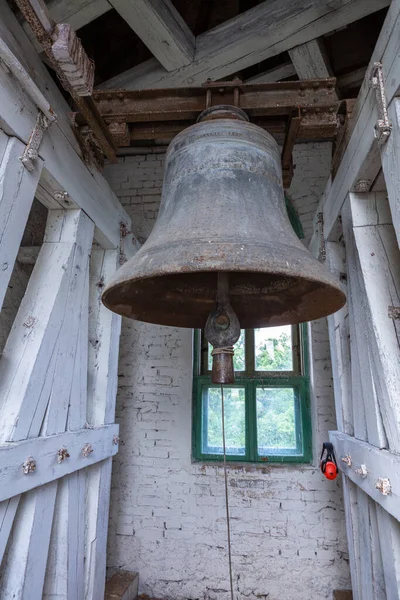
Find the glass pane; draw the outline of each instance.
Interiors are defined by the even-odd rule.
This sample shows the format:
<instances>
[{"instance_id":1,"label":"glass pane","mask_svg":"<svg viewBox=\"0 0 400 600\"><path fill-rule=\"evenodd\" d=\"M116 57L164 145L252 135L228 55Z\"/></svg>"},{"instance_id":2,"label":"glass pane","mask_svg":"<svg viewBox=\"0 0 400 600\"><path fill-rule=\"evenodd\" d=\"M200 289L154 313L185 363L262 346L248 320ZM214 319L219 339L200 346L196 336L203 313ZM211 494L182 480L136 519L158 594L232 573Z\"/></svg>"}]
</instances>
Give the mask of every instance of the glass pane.
<instances>
[{"instance_id":1,"label":"glass pane","mask_svg":"<svg viewBox=\"0 0 400 600\"><path fill-rule=\"evenodd\" d=\"M234 371L245 371L245 330L241 330L240 336L234 347L235 352L233 360L234 364ZM212 370L212 358L211 354L213 347L208 343L208 370Z\"/></svg>"},{"instance_id":2,"label":"glass pane","mask_svg":"<svg viewBox=\"0 0 400 600\"><path fill-rule=\"evenodd\" d=\"M298 404L297 396L293 388L263 388L257 387L256 394L257 427L258 451L259 455L275 454L288 454L299 453L301 449L301 442L300 431L296 431Z\"/></svg>"},{"instance_id":3,"label":"glass pane","mask_svg":"<svg viewBox=\"0 0 400 600\"><path fill-rule=\"evenodd\" d=\"M225 425L226 447L226 453L230 455L245 455L245 392L244 388L230 388L224 387ZM202 431L202 452L205 454L223 454L221 389L211 387L203 389L203 408Z\"/></svg>"},{"instance_id":4,"label":"glass pane","mask_svg":"<svg viewBox=\"0 0 400 600\"><path fill-rule=\"evenodd\" d=\"M293 371L292 329L291 325L280 326L267 328L258 328L254 330L255 342L255 369L258 371Z\"/></svg>"}]
</instances>

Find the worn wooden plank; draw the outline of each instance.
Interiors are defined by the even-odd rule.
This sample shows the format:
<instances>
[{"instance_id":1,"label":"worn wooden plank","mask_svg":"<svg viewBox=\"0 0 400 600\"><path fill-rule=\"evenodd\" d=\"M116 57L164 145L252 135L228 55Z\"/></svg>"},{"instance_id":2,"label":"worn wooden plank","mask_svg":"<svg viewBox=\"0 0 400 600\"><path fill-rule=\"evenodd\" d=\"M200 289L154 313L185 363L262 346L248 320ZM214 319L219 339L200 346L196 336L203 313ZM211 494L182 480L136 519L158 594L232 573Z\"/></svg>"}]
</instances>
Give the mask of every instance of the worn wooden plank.
<instances>
[{"instance_id":1,"label":"worn wooden plank","mask_svg":"<svg viewBox=\"0 0 400 600\"><path fill-rule=\"evenodd\" d=\"M121 324L121 317L105 308L101 301L101 295L106 283L119 265L119 253L115 251L104 251L99 247L93 246L91 261L90 288L89 336L89 361L87 421L91 425L97 425L114 422L115 410L115 403L118 381L118 349Z\"/></svg>"},{"instance_id":2,"label":"worn wooden plank","mask_svg":"<svg viewBox=\"0 0 400 600\"><path fill-rule=\"evenodd\" d=\"M360 547L359 565L360 569L360 595L363 600L375 600L374 592L372 566L372 552L370 532L370 521L369 514L370 504L369 497L359 487L357 490L357 516L359 523Z\"/></svg>"},{"instance_id":3,"label":"worn wooden plank","mask_svg":"<svg viewBox=\"0 0 400 600\"><path fill-rule=\"evenodd\" d=\"M16 495L11 498L0 503L0 564L2 563L7 544L13 523L20 499L20 495Z\"/></svg>"},{"instance_id":4,"label":"worn wooden plank","mask_svg":"<svg viewBox=\"0 0 400 600\"><path fill-rule=\"evenodd\" d=\"M89 372L88 395L88 420L91 425L114 422L118 372L117 368L119 341L121 322L120 318L106 309L101 302L101 294L105 283L115 271L119 257L116 251L104 251L98 247L94 247L92 252L90 290L89 333ZM108 459L88 470L88 478L87 509L88 521L86 539L85 592L87 600L95 600L104 596L105 576L105 556L106 552L110 495L112 460Z\"/></svg>"},{"instance_id":5,"label":"worn wooden plank","mask_svg":"<svg viewBox=\"0 0 400 600\"><path fill-rule=\"evenodd\" d=\"M316 212L316 216L323 211L324 219L324 230L326 239L335 240L337 234L336 223L348 192L353 189L358 179L365 178L370 179L372 184L379 172L381 163L378 147L374 135L374 126L378 118L375 90L370 87L369 80L374 61L382 61L385 79L385 90L389 105L397 93L400 83L400 62L398 58L400 51L400 41L397 34L400 27L400 0L393 0L390 7L372 56L366 74L357 102L353 112L352 120L354 124L350 138L334 180L329 180ZM316 218L313 226L316 230Z\"/></svg>"},{"instance_id":6,"label":"worn wooden plank","mask_svg":"<svg viewBox=\"0 0 400 600\"><path fill-rule=\"evenodd\" d=\"M24 144L14 137L8 137L0 164L0 253L1 257L0 280L0 310L3 303L23 234L43 166L43 160L36 161L34 173L28 172L21 162L20 158L25 148Z\"/></svg>"},{"instance_id":7,"label":"worn wooden plank","mask_svg":"<svg viewBox=\"0 0 400 600\"><path fill-rule=\"evenodd\" d=\"M372 574L374 600L387 600L386 589L384 577L384 568L382 560L382 554L381 547L385 542L385 536L381 538L378 525L377 516L377 511L380 507L373 500L369 499L369 516L370 524L371 552Z\"/></svg>"},{"instance_id":8,"label":"worn wooden plank","mask_svg":"<svg viewBox=\"0 0 400 600\"><path fill-rule=\"evenodd\" d=\"M20 494L94 464L112 456L117 452L118 446L114 442L114 437L118 435L118 425L112 424L89 429L85 428L77 431L39 437L34 439L0 445L0 501L6 500L12 496ZM22 466L29 456L33 457L36 463L36 470L28 475L24 474ZM58 462L58 450L64 447L67 449L70 456L61 462ZM86 444L90 444L94 450L87 456L83 456L82 449Z\"/></svg>"},{"instance_id":9,"label":"worn wooden plank","mask_svg":"<svg viewBox=\"0 0 400 600\"><path fill-rule=\"evenodd\" d=\"M389 108L389 116L392 126L392 132L386 144L381 149L382 166L387 190L389 199L393 223L399 245L400 245L400 175L399 171L400 157L400 98L395 98Z\"/></svg>"},{"instance_id":10,"label":"worn wooden plank","mask_svg":"<svg viewBox=\"0 0 400 600\"><path fill-rule=\"evenodd\" d=\"M400 456L389 451L380 449L370 444L341 433L337 431L329 433L330 439L334 446L338 461L339 468L359 487L393 516L398 520L400 519L400 504L399 500L400 492ZM389 478L391 486L391 493L384 495L375 487L380 478ZM365 479L355 471L359 468L361 464L365 464L368 473ZM340 459L346 455L350 455L353 463L350 467Z\"/></svg>"},{"instance_id":11,"label":"worn wooden plank","mask_svg":"<svg viewBox=\"0 0 400 600\"><path fill-rule=\"evenodd\" d=\"M343 494L345 513L346 527L349 555L350 570L351 576L353 596L353 600L362 600L360 593L360 536L357 514L357 486L343 474L342 476Z\"/></svg>"},{"instance_id":12,"label":"worn wooden plank","mask_svg":"<svg viewBox=\"0 0 400 600\"><path fill-rule=\"evenodd\" d=\"M289 50L289 54L299 79L327 78L332 76L332 70L321 39L313 39L313 40Z\"/></svg>"},{"instance_id":13,"label":"worn wooden plank","mask_svg":"<svg viewBox=\"0 0 400 600\"><path fill-rule=\"evenodd\" d=\"M173 71L191 63L194 57L195 37L170 0L109 0L112 5L141 39L167 71Z\"/></svg>"},{"instance_id":14,"label":"worn wooden plank","mask_svg":"<svg viewBox=\"0 0 400 600\"><path fill-rule=\"evenodd\" d=\"M366 218L370 218L374 221L384 216L376 209L377 201L377 196L383 200L378 194L368 193L361 195L363 199L357 196L355 211L351 210L353 196L351 195L343 211L343 227L346 244L348 272L349 307L351 311L350 320L350 334L352 342L352 352L351 357L354 368L353 372L357 372L352 383L354 407L357 412L361 409L365 425L360 436L360 424L355 422L355 436L361 439L367 440L378 447L383 448L387 447L387 440L384 428L373 375L371 349L365 322L370 318L366 308L367 300L360 279L360 267L355 243L353 227L355 223L364 223ZM380 212L384 213L384 207Z\"/></svg>"},{"instance_id":15,"label":"worn wooden plank","mask_svg":"<svg viewBox=\"0 0 400 600\"><path fill-rule=\"evenodd\" d=\"M400 405L397 391L400 371L400 356L398 323L389 317L389 306L398 306L400 302L400 269L399 252L396 237L392 225L383 225L354 227L354 234L360 268L360 283L366 299L366 316L364 327L371 352L372 365L374 370L374 380L379 400L379 406L390 448L400 451Z\"/></svg>"},{"instance_id":16,"label":"worn wooden plank","mask_svg":"<svg viewBox=\"0 0 400 600\"><path fill-rule=\"evenodd\" d=\"M308 42L350 22L355 21L388 5L390 0L343 0L338 4L332 5L330 1L312 0L305 6L303 0L267 0L259 5L224 23L196 37L196 49L193 63L168 73L153 62L135 67L103 83L100 87L113 88L139 89L146 87L165 87L184 86L203 83L207 78L218 79L232 74L254 64L304 43ZM148 72L143 74L144 67Z\"/></svg>"},{"instance_id":17,"label":"worn wooden plank","mask_svg":"<svg viewBox=\"0 0 400 600\"><path fill-rule=\"evenodd\" d=\"M3 565L2 576L0 583L0 598L12 598L16 600L40 600L42 596L42 591L45 574L53 516L54 505L57 489L57 482L53 482L25 494L19 506L18 517L15 521L13 529L12 539Z\"/></svg>"},{"instance_id":18,"label":"worn wooden plank","mask_svg":"<svg viewBox=\"0 0 400 600\"><path fill-rule=\"evenodd\" d=\"M349 318L347 303L341 310L328 317L328 322L330 346L332 366L337 425L339 430L344 432L350 435L354 435L353 416L353 408L351 398L351 375ZM347 284L343 281L347 270L344 244L337 242L326 242L326 249L327 263L331 272L334 273L338 280L342 280L344 290L347 296Z\"/></svg>"},{"instance_id":19,"label":"worn wooden plank","mask_svg":"<svg viewBox=\"0 0 400 600\"><path fill-rule=\"evenodd\" d=\"M26 64L27 70L35 73L35 82L57 113L58 119L47 131L40 146L39 154L46 163L41 176L41 183L46 187L50 187L51 193L55 191L66 191L69 195L69 199L86 212L96 225L95 235L98 242L105 247L114 248L119 245L121 221L130 229L130 219L103 177L93 168L87 167L81 160L79 146L72 132L68 119L69 107L9 8L6 2L1 2L0 7L0 35L5 37L8 45ZM36 121L37 110L30 98L24 93L14 78L0 69L0 85L2 92L2 100L0 104L0 127L10 135L14 135L26 144Z\"/></svg>"},{"instance_id":20,"label":"worn wooden plank","mask_svg":"<svg viewBox=\"0 0 400 600\"><path fill-rule=\"evenodd\" d=\"M381 544L382 562L386 594L385 598L389 598L392 600L400 600L400 526L399 522L380 506L376 506L377 521Z\"/></svg>"}]
</instances>

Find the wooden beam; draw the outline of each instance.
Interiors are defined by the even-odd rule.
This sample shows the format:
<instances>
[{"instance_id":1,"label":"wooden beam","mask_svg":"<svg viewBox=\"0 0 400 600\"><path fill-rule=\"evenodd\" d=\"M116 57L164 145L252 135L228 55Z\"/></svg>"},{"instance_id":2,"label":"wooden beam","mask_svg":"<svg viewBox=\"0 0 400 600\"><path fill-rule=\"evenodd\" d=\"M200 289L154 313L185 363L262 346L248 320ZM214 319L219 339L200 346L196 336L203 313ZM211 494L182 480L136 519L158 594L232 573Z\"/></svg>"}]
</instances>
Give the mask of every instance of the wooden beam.
<instances>
[{"instance_id":1,"label":"wooden beam","mask_svg":"<svg viewBox=\"0 0 400 600\"><path fill-rule=\"evenodd\" d=\"M119 446L114 443L114 439L118 436L118 425L110 424L95 428L63 433L57 435L45 436L28 440L0 445L0 501L8 499L10 495L15 496L79 470L111 457L117 452ZM35 460L36 468L34 472L27 475L23 473L23 465L30 456ZM67 449L69 457L58 463L58 451L63 448ZM93 452L84 457L82 450L87 443L93 447Z\"/></svg>"},{"instance_id":2,"label":"wooden beam","mask_svg":"<svg viewBox=\"0 0 400 600\"><path fill-rule=\"evenodd\" d=\"M113 6L141 39L167 71L173 71L191 63L194 57L195 37L170 0L109 0Z\"/></svg>"},{"instance_id":3,"label":"wooden beam","mask_svg":"<svg viewBox=\"0 0 400 600\"><path fill-rule=\"evenodd\" d=\"M332 71L321 39L315 39L289 50L289 54L299 79L309 79L331 77L332 75Z\"/></svg>"},{"instance_id":4,"label":"wooden beam","mask_svg":"<svg viewBox=\"0 0 400 600\"><path fill-rule=\"evenodd\" d=\"M103 83L100 87L134 89L158 87L171 87L201 84L208 78L216 80L230 75L254 64L310 41L389 5L390 0L343 0L337 5L327 0L311 0L305 8L304 0L266 0L266 1L234 18L196 37L196 49L193 63L168 73L153 61L128 70Z\"/></svg>"},{"instance_id":5,"label":"wooden beam","mask_svg":"<svg viewBox=\"0 0 400 600\"><path fill-rule=\"evenodd\" d=\"M118 247L120 239L120 223L124 222L130 229L130 219L107 183L95 168L87 167L80 158L80 149L68 121L69 107L26 37L11 11L5 2L0 2L0 34L17 56L25 61L29 70L35 72L35 83L48 100L58 116L57 123L52 124L45 134L39 150L40 157L45 163L40 182L52 193L57 190L67 192L71 200L84 210L96 225L95 237L100 244L107 248ZM26 95L13 77L0 69L0 86L2 90L2 100L0 104L0 127L8 134L19 138L22 142L27 143L35 123L37 115L37 110L31 99Z\"/></svg>"},{"instance_id":6,"label":"wooden beam","mask_svg":"<svg viewBox=\"0 0 400 600\"><path fill-rule=\"evenodd\" d=\"M337 431L331 431L329 434L330 440L334 447L340 470L360 488L381 506L398 521L400 520L400 456L386 450L379 449L372 445ZM384 496L376 486L380 478L388 478L391 485L391 492ZM367 474L364 478L356 472L362 464L366 466ZM351 467L340 459L347 455L351 457Z\"/></svg>"},{"instance_id":7,"label":"wooden beam","mask_svg":"<svg viewBox=\"0 0 400 600\"><path fill-rule=\"evenodd\" d=\"M382 165L390 206L393 223L399 245L400 245L400 152L400 99L395 97L389 109L389 116L392 126L392 131L386 144L382 147L381 152Z\"/></svg>"},{"instance_id":8,"label":"wooden beam","mask_svg":"<svg viewBox=\"0 0 400 600\"><path fill-rule=\"evenodd\" d=\"M115 417L115 405L118 379L117 370L121 318L105 308L101 301L101 295L105 283L115 271L119 260L119 254L115 251L106 251L94 246L91 259L89 334L89 374L88 397L88 420L90 424L96 426L102 423L112 423ZM104 597L106 566L104 559L106 553L111 479L112 459L110 458L88 470L87 503L89 517L86 540L85 585L85 599L92 600Z\"/></svg>"},{"instance_id":9,"label":"wooden beam","mask_svg":"<svg viewBox=\"0 0 400 600\"><path fill-rule=\"evenodd\" d=\"M24 167L20 158L26 146L14 137L9 137L0 131L0 139L4 146L4 151L0 157L0 253L1 257L0 280L0 309L1 309L18 252L22 237L32 204L43 166L43 162L40 158L35 165L35 170L31 173Z\"/></svg>"},{"instance_id":10,"label":"wooden beam","mask_svg":"<svg viewBox=\"0 0 400 600\"><path fill-rule=\"evenodd\" d=\"M374 62L378 61L382 62L385 79L385 90L388 103L390 105L400 86L400 62L398 58L400 51L400 41L398 37L398 33L400 26L400 0L394 0L391 4L385 21L373 53L352 117L353 129L349 141L334 179L329 180L316 212L316 216L322 212L324 219L324 230L325 238L334 241L337 237L338 230L336 224L348 192L354 190L358 179L369 179L372 184L379 172L381 165L378 146L374 136L374 126L379 117L377 107L375 90L370 87L369 80ZM314 235L318 235L316 228L316 217Z\"/></svg>"}]
</instances>

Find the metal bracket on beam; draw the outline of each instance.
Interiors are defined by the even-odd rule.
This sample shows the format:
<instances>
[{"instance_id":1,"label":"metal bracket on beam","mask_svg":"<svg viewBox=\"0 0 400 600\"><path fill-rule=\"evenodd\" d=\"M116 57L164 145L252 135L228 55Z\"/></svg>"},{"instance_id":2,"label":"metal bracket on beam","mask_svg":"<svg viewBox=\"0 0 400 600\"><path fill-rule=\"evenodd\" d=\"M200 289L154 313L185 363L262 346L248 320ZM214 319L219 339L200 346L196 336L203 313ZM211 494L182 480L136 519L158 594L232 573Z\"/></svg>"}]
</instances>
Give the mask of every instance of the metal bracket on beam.
<instances>
[{"instance_id":1,"label":"metal bracket on beam","mask_svg":"<svg viewBox=\"0 0 400 600\"><path fill-rule=\"evenodd\" d=\"M45 132L49 126L50 122L42 112L39 112L36 121L35 125L30 136L26 147L20 159L24 166L29 172L33 172L35 168L35 162L38 158L39 154L39 147Z\"/></svg>"},{"instance_id":2,"label":"metal bracket on beam","mask_svg":"<svg viewBox=\"0 0 400 600\"><path fill-rule=\"evenodd\" d=\"M371 88L375 89L378 112L379 117L374 128L374 135L380 145L384 144L387 140L392 130L392 126L389 120L387 108L387 101L385 92L383 72L383 67L381 62L375 62L372 71L370 81Z\"/></svg>"}]
</instances>

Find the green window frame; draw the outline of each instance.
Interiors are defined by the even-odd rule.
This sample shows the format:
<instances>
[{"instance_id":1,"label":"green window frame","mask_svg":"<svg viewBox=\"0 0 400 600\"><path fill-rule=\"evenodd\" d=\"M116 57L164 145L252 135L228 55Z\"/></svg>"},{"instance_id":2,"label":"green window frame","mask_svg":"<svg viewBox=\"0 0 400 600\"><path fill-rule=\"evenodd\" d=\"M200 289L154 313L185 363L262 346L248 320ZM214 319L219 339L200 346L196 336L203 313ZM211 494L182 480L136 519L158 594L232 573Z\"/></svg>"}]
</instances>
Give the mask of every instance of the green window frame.
<instances>
[{"instance_id":1,"label":"green window frame","mask_svg":"<svg viewBox=\"0 0 400 600\"><path fill-rule=\"evenodd\" d=\"M233 462L242 462L263 463L267 462L292 463L309 463L312 458L312 451L308 359L307 329L306 324L292 326L292 371L266 371L256 370L255 347L255 330L245 330L245 345L243 370L235 372L235 384L225 386L225 404L229 394L235 395L230 390L244 390L235 394L239 405L243 405L244 415L244 446L232 452L229 447L229 433L226 415L227 459ZM194 335L193 417L192 453L195 460L205 462L222 461L221 448L213 454L213 447L208 446L208 417L210 390L215 390L214 399L216 406L220 406L220 386L211 383L211 373L209 369L209 347L201 330L195 330ZM293 449L260 448L261 442L258 427L257 408L262 402L257 403L257 395L265 396L264 400L273 406L274 396L272 390L293 390L293 407L295 428ZM267 393L271 390L269 398Z\"/></svg>"}]
</instances>

